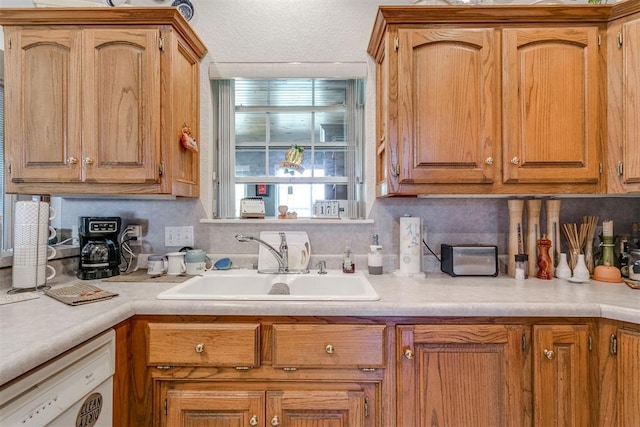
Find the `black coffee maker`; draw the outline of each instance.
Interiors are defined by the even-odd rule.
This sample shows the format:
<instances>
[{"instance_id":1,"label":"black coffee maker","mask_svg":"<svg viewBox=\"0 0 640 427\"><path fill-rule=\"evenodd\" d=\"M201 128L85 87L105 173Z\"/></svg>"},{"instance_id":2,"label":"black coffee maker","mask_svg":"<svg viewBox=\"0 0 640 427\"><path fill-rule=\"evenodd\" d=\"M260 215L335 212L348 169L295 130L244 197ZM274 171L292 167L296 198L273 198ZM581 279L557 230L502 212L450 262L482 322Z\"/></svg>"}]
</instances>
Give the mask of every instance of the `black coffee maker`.
<instances>
[{"instance_id":1,"label":"black coffee maker","mask_svg":"<svg viewBox=\"0 0 640 427\"><path fill-rule=\"evenodd\" d=\"M80 259L80 267L77 273L77 278L85 280L98 279L112 277L120 274L119 267L121 260L118 238L121 226L121 217L80 217L79 230L79 237L81 250Z\"/></svg>"}]
</instances>

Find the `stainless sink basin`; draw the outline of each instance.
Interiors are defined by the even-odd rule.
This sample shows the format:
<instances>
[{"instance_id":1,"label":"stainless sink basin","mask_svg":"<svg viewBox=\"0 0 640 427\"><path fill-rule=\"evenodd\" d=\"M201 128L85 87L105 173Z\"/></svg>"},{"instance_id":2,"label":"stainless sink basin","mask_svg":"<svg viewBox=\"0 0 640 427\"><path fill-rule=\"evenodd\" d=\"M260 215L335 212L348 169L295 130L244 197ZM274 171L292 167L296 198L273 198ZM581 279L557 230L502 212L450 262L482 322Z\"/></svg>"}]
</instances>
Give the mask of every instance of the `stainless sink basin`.
<instances>
[{"instance_id":1,"label":"stainless sink basin","mask_svg":"<svg viewBox=\"0 0 640 427\"><path fill-rule=\"evenodd\" d=\"M340 271L329 271L323 275L312 272L305 274L260 274L253 270L208 271L202 276L197 276L159 294L157 299L198 300L275 300L286 301L309 300L336 301L372 301L379 300L379 296L369 282L364 274L357 272L353 274L345 274Z\"/></svg>"}]
</instances>

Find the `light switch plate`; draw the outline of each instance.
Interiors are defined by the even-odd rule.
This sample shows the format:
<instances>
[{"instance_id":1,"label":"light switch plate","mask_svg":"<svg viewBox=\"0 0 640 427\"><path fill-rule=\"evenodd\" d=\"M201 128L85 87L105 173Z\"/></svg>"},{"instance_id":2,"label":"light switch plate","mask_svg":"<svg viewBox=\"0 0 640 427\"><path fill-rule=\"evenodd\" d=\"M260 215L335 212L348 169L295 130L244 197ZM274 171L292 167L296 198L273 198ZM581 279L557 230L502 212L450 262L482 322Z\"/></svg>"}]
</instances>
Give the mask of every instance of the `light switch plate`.
<instances>
[{"instance_id":1,"label":"light switch plate","mask_svg":"<svg viewBox=\"0 0 640 427\"><path fill-rule=\"evenodd\" d=\"M182 247L189 246L193 247L194 243L194 231L193 226L166 226L165 229L165 247Z\"/></svg>"}]
</instances>

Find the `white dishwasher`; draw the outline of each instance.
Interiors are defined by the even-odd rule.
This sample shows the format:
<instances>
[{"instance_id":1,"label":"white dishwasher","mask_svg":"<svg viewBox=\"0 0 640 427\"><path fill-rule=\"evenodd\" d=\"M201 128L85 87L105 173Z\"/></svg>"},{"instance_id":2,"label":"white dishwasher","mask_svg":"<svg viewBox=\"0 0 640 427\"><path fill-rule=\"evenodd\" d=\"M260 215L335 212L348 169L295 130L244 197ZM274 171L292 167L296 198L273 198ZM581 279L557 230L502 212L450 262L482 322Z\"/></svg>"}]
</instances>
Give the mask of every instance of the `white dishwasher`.
<instances>
[{"instance_id":1,"label":"white dishwasher","mask_svg":"<svg viewBox=\"0 0 640 427\"><path fill-rule=\"evenodd\" d=\"M113 377L115 370L115 332L110 330L18 379L0 388L0 427L15 427L20 426L111 427L113 418Z\"/></svg>"}]
</instances>

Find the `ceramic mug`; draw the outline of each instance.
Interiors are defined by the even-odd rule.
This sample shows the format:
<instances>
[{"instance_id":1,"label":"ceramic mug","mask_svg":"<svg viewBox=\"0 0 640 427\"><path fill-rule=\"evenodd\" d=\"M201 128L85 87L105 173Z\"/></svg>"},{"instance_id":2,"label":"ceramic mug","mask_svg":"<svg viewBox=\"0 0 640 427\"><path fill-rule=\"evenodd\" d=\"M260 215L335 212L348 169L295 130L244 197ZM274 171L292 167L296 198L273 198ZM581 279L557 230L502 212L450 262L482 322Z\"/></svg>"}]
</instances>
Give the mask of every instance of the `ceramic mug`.
<instances>
[{"instance_id":1,"label":"ceramic mug","mask_svg":"<svg viewBox=\"0 0 640 427\"><path fill-rule=\"evenodd\" d=\"M147 273L151 275L157 275L164 274L167 270L168 266L168 262L166 256L160 255L149 255L147 261Z\"/></svg>"},{"instance_id":2,"label":"ceramic mug","mask_svg":"<svg viewBox=\"0 0 640 427\"><path fill-rule=\"evenodd\" d=\"M168 260L167 275L177 275L182 274L186 272L185 257L185 252L171 252L166 255Z\"/></svg>"},{"instance_id":3,"label":"ceramic mug","mask_svg":"<svg viewBox=\"0 0 640 427\"><path fill-rule=\"evenodd\" d=\"M192 250L188 250L185 255L186 273L190 275L199 275L203 273L209 269L206 266L206 261L208 258L203 250L199 249L194 249Z\"/></svg>"}]
</instances>

